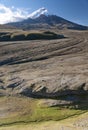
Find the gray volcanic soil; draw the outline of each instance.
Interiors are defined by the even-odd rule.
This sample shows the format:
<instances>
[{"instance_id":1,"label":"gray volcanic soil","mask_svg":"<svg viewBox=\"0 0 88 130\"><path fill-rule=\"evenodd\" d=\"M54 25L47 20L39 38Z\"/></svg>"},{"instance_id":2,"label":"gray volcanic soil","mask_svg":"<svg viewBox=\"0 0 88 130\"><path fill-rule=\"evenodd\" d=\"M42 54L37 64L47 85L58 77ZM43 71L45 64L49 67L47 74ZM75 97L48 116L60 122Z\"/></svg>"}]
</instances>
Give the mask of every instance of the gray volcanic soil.
<instances>
[{"instance_id":1,"label":"gray volcanic soil","mask_svg":"<svg viewBox=\"0 0 88 130\"><path fill-rule=\"evenodd\" d=\"M69 31L65 30L60 33L64 34L67 38L55 40L41 40L29 41L7 42L1 42L0 45L0 95L19 95L19 94L30 97L39 98L45 98L43 99L49 98L44 103L50 106L72 104L74 103L79 107L81 103L85 105L86 104L87 106L88 102L88 98L87 93L88 95L88 31ZM57 100L52 100L55 99Z\"/></svg>"}]
</instances>

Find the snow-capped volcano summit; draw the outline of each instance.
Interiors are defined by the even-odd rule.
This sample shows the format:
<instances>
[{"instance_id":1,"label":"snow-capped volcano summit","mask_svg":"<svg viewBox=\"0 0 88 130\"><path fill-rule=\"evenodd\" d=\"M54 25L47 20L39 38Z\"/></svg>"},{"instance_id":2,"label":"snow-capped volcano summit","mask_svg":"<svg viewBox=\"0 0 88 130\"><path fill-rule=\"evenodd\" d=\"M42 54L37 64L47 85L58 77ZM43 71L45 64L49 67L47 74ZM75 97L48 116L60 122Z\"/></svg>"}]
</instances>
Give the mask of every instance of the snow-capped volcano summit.
<instances>
[{"instance_id":1,"label":"snow-capped volcano summit","mask_svg":"<svg viewBox=\"0 0 88 130\"><path fill-rule=\"evenodd\" d=\"M40 9L33 11L35 12L30 13L29 10L28 10L24 8L24 9L12 7L8 7L2 4L0 4L0 24L5 24L15 22L19 22L25 20L29 18L34 19L38 17L42 14L46 14L45 15L48 13L47 9L43 8L45 7L39 8Z\"/></svg>"},{"instance_id":2,"label":"snow-capped volcano summit","mask_svg":"<svg viewBox=\"0 0 88 130\"><path fill-rule=\"evenodd\" d=\"M29 14L27 11L27 13L23 13L23 11L20 16L20 17L17 15L11 15L16 19L7 23L9 24L6 25L9 25L19 28L26 30L27 28L27 30L30 29L42 29L40 28L44 29L42 28L46 29L44 28L48 29L53 28L64 29L68 28L67 29L84 30L88 29L88 27L77 24L73 22L67 20L63 18L56 15L50 15L48 14L48 10L46 8L42 7L43 8L40 8L37 10ZM23 17L24 16L26 17Z\"/></svg>"},{"instance_id":3,"label":"snow-capped volcano summit","mask_svg":"<svg viewBox=\"0 0 88 130\"><path fill-rule=\"evenodd\" d=\"M44 8L41 8L28 15L28 17L33 19L38 17L43 14L47 15L48 14L48 10L43 7Z\"/></svg>"}]
</instances>

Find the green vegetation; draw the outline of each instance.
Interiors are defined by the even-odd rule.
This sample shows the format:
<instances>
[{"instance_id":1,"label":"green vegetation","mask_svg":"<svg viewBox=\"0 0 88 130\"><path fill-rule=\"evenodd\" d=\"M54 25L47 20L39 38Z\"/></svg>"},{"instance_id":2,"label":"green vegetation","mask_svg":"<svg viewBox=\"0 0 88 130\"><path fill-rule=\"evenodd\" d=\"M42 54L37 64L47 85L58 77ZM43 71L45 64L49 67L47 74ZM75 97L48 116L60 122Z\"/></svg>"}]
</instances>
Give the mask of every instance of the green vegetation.
<instances>
[{"instance_id":1,"label":"green vegetation","mask_svg":"<svg viewBox=\"0 0 88 130\"><path fill-rule=\"evenodd\" d=\"M57 39L65 38L63 37L65 36L57 34L53 32L48 31L44 32L26 32L22 31L24 32L9 32L5 33L5 32L0 33L0 41L15 41L30 40L42 40L40 39L44 40Z\"/></svg>"},{"instance_id":2,"label":"green vegetation","mask_svg":"<svg viewBox=\"0 0 88 130\"><path fill-rule=\"evenodd\" d=\"M61 108L57 107L43 108L37 107L37 108L34 112L32 118L33 122L34 120L37 121L51 121L49 120L57 121L65 119L72 116L78 115L83 113L83 111L71 109Z\"/></svg>"},{"instance_id":3,"label":"green vegetation","mask_svg":"<svg viewBox=\"0 0 88 130\"><path fill-rule=\"evenodd\" d=\"M18 41L25 40L25 35L23 34L17 34L15 33L11 35L10 40L13 41Z\"/></svg>"},{"instance_id":4,"label":"green vegetation","mask_svg":"<svg viewBox=\"0 0 88 130\"><path fill-rule=\"evenodd\" d=\"M5 35L0 35L0 41L9 41L10 39L10 34L3 34Z\"/></svg>"},{"instance_id":5,"label":"green vegetation","mask_svg":"<svg viewBox=\"0 0 88 130\"><path fill-rule=\"evenodd\" d=\"M2 118L0 118L0 126L6 126L19 124L23 124L27 123L25 124L36 122L54 121L58 121L69 118L70 117L76 116L86 112L86 110L82 110L70 109L58 107L46 107L39 105L40 100L38 99L32 99L20 97L3 97L1 98L0 99L0 104L2 104L2 107L1 107L3 110L4 114L6 114L6 116ZM10 107L9 105L7 109L7 104L8 104L12 105ZM5 109L7 110L4 110Z\"/></svg>"}]
</instances>

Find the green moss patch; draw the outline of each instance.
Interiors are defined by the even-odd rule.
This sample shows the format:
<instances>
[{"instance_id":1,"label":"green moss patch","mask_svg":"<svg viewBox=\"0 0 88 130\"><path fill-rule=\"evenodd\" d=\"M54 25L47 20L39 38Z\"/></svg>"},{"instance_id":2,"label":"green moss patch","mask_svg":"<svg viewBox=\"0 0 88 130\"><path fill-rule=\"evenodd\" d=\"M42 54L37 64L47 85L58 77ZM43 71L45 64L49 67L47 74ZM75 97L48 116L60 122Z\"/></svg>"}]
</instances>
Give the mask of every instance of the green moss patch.
<instances>
[{"instance_id":1,"label":"green moss patch","mask_svg":"<svg viewBox=\"0 0 88 130\"><path fill-rule=\"evenodd\" d=\"M2 104L1 108L0 109L4 109L2 111L2 115L4 111L4 115L6 112L6 116L0 117L0 126L6 126L18 124L24 124L36 122L55 121L58 121L72 117L77 116L86 112L87 112L86 110L82 110L70 109L58 107L44 107L43 105L43 107L39 105L40 100L26 98L24 97L2 97L4 98L0 98L0 104Z\"/></svg>"}]
</instances>

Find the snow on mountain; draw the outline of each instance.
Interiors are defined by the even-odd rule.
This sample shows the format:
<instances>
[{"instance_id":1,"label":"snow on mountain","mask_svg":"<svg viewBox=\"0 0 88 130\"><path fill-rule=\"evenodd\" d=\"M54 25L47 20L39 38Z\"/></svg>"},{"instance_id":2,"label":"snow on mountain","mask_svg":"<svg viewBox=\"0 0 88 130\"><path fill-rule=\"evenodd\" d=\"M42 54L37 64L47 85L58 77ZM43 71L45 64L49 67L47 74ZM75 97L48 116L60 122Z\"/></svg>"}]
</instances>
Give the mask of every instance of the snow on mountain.
<instances>
[{"instance_id":1,"label":"snow on mountain","mask_svg":"<svg viewBox=\"0 0 88 130\"><path fill-rule=\"evenodd\" d=\"M47 14L48 10L47 12L47 9L44 8L44 7L37 10L30 14L28 10L19 8L12 7L8 7L3 4L0 4L0 24L4 24L9 23L22 21L29 18L33 18L33 19L40 16L42 14Z\"/></svg>"},{"instance_id":2,"label":"snow on mountain","mask_svg":"<svg viewBox=\"0 0 88 130\"><path fill-rule=\"evenodd\" d=\"M48 14L48 10L43 7L44 8L41 8L28 15L28 17L33 19L38 17L43 14L47 14L46 15Z\"/></svg>"}]
</instances>

